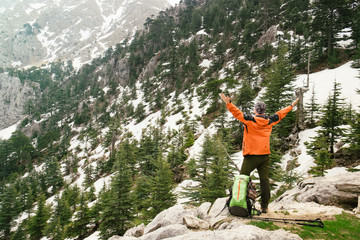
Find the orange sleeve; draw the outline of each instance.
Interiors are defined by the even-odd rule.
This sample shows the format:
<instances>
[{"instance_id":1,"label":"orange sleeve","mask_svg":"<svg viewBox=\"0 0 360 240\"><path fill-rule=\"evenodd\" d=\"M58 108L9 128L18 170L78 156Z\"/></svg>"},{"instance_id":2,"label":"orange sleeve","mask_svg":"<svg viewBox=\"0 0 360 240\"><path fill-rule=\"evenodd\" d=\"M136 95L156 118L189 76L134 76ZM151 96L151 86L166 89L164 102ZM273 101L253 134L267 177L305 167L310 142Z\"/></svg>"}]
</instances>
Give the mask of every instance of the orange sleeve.
<instances>
[{"instance_id":1,"label":"orange sleeve","mask_svg":"<svg viewBox=\"0 0 360 240\"><path fill-rule=\"evenodd\" d=\"M278 115L279 119L278 121L274 122L271 124L272 126L275 125L281 121L293 108L291 105L287 107L278 111L277 113L276 111L276 115Z\"/></svg>"},{"instance_id":2,"label":"orange sleeve","mask_svg":"<svg viewBox=\"0 0 360 240\"><path fill-rule=\"evenodd\" d=\"M242 111L237 108L234 104L230 103L229 103L226 105L228 109L235 118L244 123L245 122L247 121L244 119L244 115Z\"/></svg>"}]
</instances>

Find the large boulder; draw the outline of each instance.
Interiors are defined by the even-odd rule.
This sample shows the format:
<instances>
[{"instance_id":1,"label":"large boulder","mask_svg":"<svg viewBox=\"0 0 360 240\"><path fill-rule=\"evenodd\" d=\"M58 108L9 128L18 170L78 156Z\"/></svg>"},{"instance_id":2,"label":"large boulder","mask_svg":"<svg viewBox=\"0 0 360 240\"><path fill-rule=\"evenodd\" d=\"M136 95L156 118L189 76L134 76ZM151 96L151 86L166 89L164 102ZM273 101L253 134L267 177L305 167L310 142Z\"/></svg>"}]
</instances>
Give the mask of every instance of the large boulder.
<instances>
[{"instance_id":1,"label":"large boulder","mask_svg":"<svg viewBox=\"0 0 360 240\"><path fill-rule=\"evenodd\" d=\"M194 240L205 239L228 240L245 239L250 240L261 240L265 239L276 240L300 240L301 238L297 235L286 231L282 229L274 231L268 231L264 230L252 225L241 225L241 227L234 229L225 230L207 231L201 231L193 232L171 238L168 238L168 240Z\"/></svg>"},{"instance_id":2,"label":"large boulder","mask_svg":"<svg viewBox=\"0 0 360 240\"><path fill-rule=\"evenodd\" d=\"M311 178L301 182L293 189L286 192L281 196L275 200L271 207L282 205L285 206L290 204L294 205L296 203L313 203L315 211L319 205L335 206L339 207L340 206L347 209L352 209L356 207L360 193L360 172L349 173L337 175L336 176ZM308 210L303 208L303 205L301 209Z\"/></svg>"},{"instance_id":3,"label":"large boulder","mask_svg":"<svg viewBox=\"0 0 360 240\"><path fill-rule=\"evenodd\" d=\"M174 206L161 212L145 227L144 234L147 234L156 230L162 227L175 224L183 224L184 222L184 217L187 216L192 216L196 217L198 211L194 208L187 208L182 205L176 205Z\"/></svg>"},{"instance_id":4,"label":"large boulder","mask_svg":"<svg viewBox=\"0 0 360 240\"><path fill-rule=\"evenodd\" d=\"M172 224L174 225L169 225L158 229L150 233L145 235L140 238L142 240L154 240L167 239L172 237L179 236L183 235L189 232L189 231L186 226L185 226L181 224Z\"/></svg>"}]
</instances>

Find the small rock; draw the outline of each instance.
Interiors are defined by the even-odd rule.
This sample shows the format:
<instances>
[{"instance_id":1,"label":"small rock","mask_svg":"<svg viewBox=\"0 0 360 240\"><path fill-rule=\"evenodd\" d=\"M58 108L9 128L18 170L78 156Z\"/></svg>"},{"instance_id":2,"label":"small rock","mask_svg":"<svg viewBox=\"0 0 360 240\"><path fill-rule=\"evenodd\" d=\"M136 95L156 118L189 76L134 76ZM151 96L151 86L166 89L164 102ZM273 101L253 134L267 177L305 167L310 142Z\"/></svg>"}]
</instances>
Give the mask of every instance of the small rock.
<instances>
[{"instance_id":1,"label":"small rock","mask_svg":"<svg viewBox=\"0 0 360 240\"><path fill-rule=\"evenodd\" d=\"M142 224L136 227L130 229L125 232L124 236L131 237L141 237L144 233L145 226L143 222Z\"/></svg>"},{"instance_id":2,"label":"small rock","mask_svg":"<svg viewBox=\"0 0 360 240\"><path fill-rule=\"evenodd\" d=\"M187 227L194 229L204 229L206 230L210 228L210 226L209 222L203 220L193 216L185 216L184 218L184 222Z\"/></svg>"},{"instance_id":3,"label":"small rock","mask_svg":"<svg viewBox=\"0 0 360 240\"><path fill-rule=\"evenodd\" d=\"M198 207L197 212L198 217L202 218L200 219L205 219L205 217L206 217L211 206L211 203L210 202L206 202L204 203L203 203Z\"/></svg>"},{"instance_id":4,"label":"small rock","mask_svg":"<svg viewBox=\"0 0 360 240\"><path fill-rule=\"evenodd\" d=\"M216 226L221 224L226 218L227 220L227 216L219 216L215 218L209 218L209 220L208 220L210 224L210 225L212 228L216 228Z\"/></svg>"},{"instance_id":5,"label":"small rock","mask_svg":"<svg viewBox=\"0 0 360 240\"><path fill-rule=\"evenodd\" d=\"M111 237L107 240L138 240L138 238L134 237L122 236L124 237L120 236L116 236L116 235Z\"/></svg>"}]
</instances>

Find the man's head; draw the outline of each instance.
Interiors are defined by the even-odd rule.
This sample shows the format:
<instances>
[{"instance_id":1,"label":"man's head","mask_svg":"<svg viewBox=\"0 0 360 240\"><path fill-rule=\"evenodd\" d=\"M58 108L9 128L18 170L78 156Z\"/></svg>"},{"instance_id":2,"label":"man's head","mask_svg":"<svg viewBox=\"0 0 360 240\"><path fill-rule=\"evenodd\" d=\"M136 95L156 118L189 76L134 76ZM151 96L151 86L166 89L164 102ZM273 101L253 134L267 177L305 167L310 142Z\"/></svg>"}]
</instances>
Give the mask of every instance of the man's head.
<instances>
[{"instance_id":1,"label":"man's head","mask_svg":"<svg viewBox=\"0 0 360 240\"><path fill-rule=\"evenodd\" d=\"M266 109L266 104L263 102L258 102L255 104L254 111L255 109L255 113L260 114L264 114Z\"/></svg>"}]
</instances>

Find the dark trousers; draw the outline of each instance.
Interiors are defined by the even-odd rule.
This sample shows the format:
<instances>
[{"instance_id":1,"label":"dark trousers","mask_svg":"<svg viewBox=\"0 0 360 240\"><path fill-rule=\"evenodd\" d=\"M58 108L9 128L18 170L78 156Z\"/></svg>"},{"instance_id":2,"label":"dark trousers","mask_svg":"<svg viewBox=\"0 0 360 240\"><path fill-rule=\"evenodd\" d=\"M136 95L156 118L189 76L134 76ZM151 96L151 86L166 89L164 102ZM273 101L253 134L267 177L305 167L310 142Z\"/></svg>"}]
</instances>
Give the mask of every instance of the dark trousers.
<instances>
[{"instance_id":1,"label":"dark trousers","mask_svg":"<svg viewBox=\"0 0 360 240\"><path fill-rule=\"evenodd\" d=\"M270 164L270 160L269 155L245 155L240 174L244 174L250 176L250 173L256 168L258 171L260 179L261 201L261 207L263 208L267 208L270 198L270 189L269 178Z\"/></svg>"}]
</instances>

